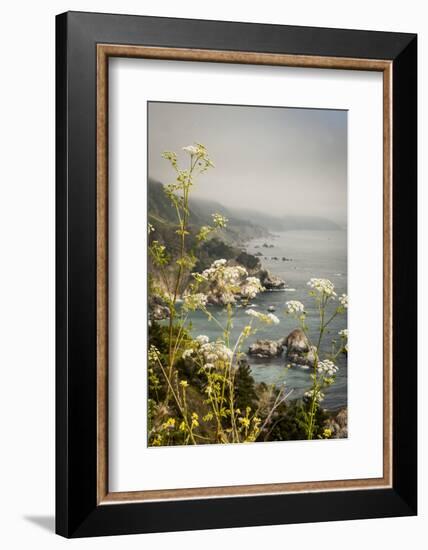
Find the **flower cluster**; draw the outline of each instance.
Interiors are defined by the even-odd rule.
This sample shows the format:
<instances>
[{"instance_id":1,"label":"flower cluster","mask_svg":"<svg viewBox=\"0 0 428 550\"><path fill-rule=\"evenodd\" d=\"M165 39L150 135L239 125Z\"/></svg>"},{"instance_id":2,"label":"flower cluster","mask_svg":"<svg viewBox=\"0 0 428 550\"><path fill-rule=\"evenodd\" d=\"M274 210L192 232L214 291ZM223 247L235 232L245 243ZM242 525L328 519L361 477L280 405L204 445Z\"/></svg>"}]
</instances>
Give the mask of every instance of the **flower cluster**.
<instances>
[{"instance_id":1,"label":"flower cluster","mask_svg":"<svg viewBox=\"0 0 428 550\"><path fill-rule=\"evenodd\" d=\"M337 296L334 285L330 280L322 278L312 278L308 281L307 285L315 290L320 293L328 297L333 297Z\"/></svg>"},{"instance_id":2,"label":"flower cluster","mask_svg":"<svg viewBox=\"0 0 428 550\"><path fill-rule=\"evenodd\" d=\"M160 266L168 264L168 257L165 245L161 244L156 240L151 243L148 249L151 257L154 264Z\"/></svg>"},{"instance_id":3,"label":"flower cluster","mask_svg":"<svg viewBox=\"0 0 428 550\"><path fill-rule=\"evenodd\" d=\"M184 359L189 358L193 355L194 351L194 349L192 348L188 348L190 349L187 349L183 352L182 357Z\"/></svg>"},{"instance_id":4,"label":"flower cluster","mask_svg":"<svg viewBox=\"0 0 428 550\"><path fill-rule=\"evenodd\" d=\"M267 324L279 324L280 320L279 321L278 317L271 313L265 314L257 311L253 309L248 309L247 311L246 309L246 314L257 319L262 322L266 323Z\"/></svg>"},{"instance_id":5,"label":"flower cluster","mask_svg":"<svg viewBox=\"0 0 428 550\"><path fill-rule=\"evenodd\" d=\"M154 226L150 223L148 223L148 232L149 236L152 232L156 231L155 230Z\"/></svg>"},{"instance_id":6,"label":"flower cluster","mask_svg":"<svg viewBox=\"0 0 428 550\"><path fill-rule=\"evenodd\" d=\"M160 356L160 352L159 351L154 345L151 345L149 349L148 354L149 363L155 363L159 360Z\"/></svg>"},{"instance_id":7,"label":"flower cluster","mask_svg":"<svg viewBox=\"0 0 428 550\"><path fill-rule=\"evenodd\" d=\"M218 260L214 261L210 267L202 272L202 274L208 281L216 283L219 285L238 286L243 278L248 275L246 269L241 266L227 266L227 261L223 258Z\"/></svg>"},{"instance_id":8,"label":"flower cluster","mask_svg":"<svg viewBox=\"0 0 428 550\"><path fill-rule=\"evenodd\" d=\"M296 314L303 313L304 313L304 305L300 301L294 300L290 300L292 301L287 301L285 304L287 308L287 313L291 314L298 313Z\"/></svg>"},{"instance_id":9,"label":"flower cluster","mask_svg":"<svg viewBox=\"0 0 428 550\"><path fill-rule=\"evenodd\" d=\"M163 158L170 161L172 165L172 166L176 167L177 165L177 156L175 152L165 151L162 155Z\"/></svg>"},{"instance_id":10,"label":"flower cluster","mask_svg":"<svg viewBox=\"0 0 428 550\"><path fill-rule=\"evenodd\" d=\"M323 361L319 361L317 367L317 371L321 374L325 376L331 377L335 375L339 369L331 360L326 359Z\"/></svg>"},{"instance_id":11,"label":"flower cluster","mask_svg":"<svg viewBox=\"0 0 428 550\"><path fill-rule=\"evenodd\" d=\"M199 231L197 235L197 240L200 241L205 241L212 232L213 230L214 229L210 226L202 226Z\"/></svg>"},{"instance_id":12,"label":"flower cluster","mask_svg":"<svg viewBox=\"0 0 428 550\"><path fill-rule=\"evenodd\" d=\"M347 341L348 337L348 329L343 329L338 332L338 333L340 337L344 340L346 340L346 342L343 346L343 348L347 354L348 350L348 345Z\"/></svg>"},{"instance_id":13,"label":"flower cluster","mask_svg":"<svg viewBox=\"0 0 428 550\"><path fill-rule=\"evenodd\" d=\"M208 156L207 150L205 146L199 143L194 143L193 145L189 145L182 148L184 152L190 155L193 161L193 158L197 164L201 167L202 172L211 167L214 167L214 164Z\"/></svg>"},{"instance_id":14,"label":"flower cluster","mask_svg":"<svg viewBox=\"0 0 428 550\"><path fill-rule=\"evenodd\" d=\"M225 228L227 224L228 220L226 217L218 213L214 213L213 215L212 213L213 223L216 228Z\"/></svg>"},{"instance_id":15,"label":"flower cluster","mask_svg":"<svg viewBox=\"0 0 428 550\"><path fill-rule=\"evenodd\" d=\"M195 340L196 342L201 345L205 344L209 342L209 337L205 335L200 335L195 338Z\"/></svg>"},{"instance_id":16,"label":"flower cluster","mask_svg":"<svg viewBox=\"0 0 428 550\"><path fill-rule=\"evenodd\" d=\"M253 299L263 288L258 278L254 277L249 277L246 269L240 265L228 266L226 259L220 259L213 262L211 266L203 271L201 274L194 274L194 278L201 283L205 283L208 288L207 293L214 303L218 303L223 305L234 304L238 295L245 299Z\"/></svg>"},{"instance_id":17,"label":"flower cluster","mask_svg":"<svg viewBox=\"0 0 428 550\"><path fill-rule=\"evenodd\" d=\"M199 151L197 146L195 145L190 145L182 148L185 152L191 155L198 155Z\"/></svg>"},{"instance_id":18,"label":"flower cluster","mask_svg":"<svg viewBox=\"0 0 428 550\"><path fill-rule=\"evenodd\" d=\"M242 297L248 299L252 299L256 297L258 293L264 290L263 286L261 284L260 280L256 277L247 277L243 285L241 286L240 293Z\"/></svg>"},{"instance_id":19,"label":"flower cluster","mask_svg":"<svg viewBox=\"0 0 428 550\"><path fill-rule=\"evenodd\" d=\"M342 306L346 309L348 308L348 298L347 294L343 294L339 297L339 301Z\"/></svg>"},{"instance_id":20,"label":"flower cluster","mask_svg":"<svg viewBox=\"0 0 428 550\"><path fill-rule=\"evenodd\" d=\"M222 368L226 366L231 363L233 357L233 353L221 340L216 342L209 342L202 344L199 350L205 367L206 369L210 369L215 367Z\"/></svg>"},{"instance_id":21,"label":"flower cluster","mask_svg":"<svg viewBox=\"0 0 428 550\"><path fill-rule=\"evenodd\" d=\"M323 392L322 392L318 389L312 389L310 390L309 390L304 393L304 397L310 400L314 399L318 402L320 402L324 400L325 396Z\"/></svg>"},{"instance_id":22,"label":"flower cluster","mask_svg":"<svg viewBox=\"0 0 428 550\"><path fill-rule=\"evenodd\" d=\"M194 311L198 309L204 309L206 305L208 299L206 295L202 293L197 293L193 294L185 294L183 298L183 308L187 311Z\"/></svg>"}]
</instances>

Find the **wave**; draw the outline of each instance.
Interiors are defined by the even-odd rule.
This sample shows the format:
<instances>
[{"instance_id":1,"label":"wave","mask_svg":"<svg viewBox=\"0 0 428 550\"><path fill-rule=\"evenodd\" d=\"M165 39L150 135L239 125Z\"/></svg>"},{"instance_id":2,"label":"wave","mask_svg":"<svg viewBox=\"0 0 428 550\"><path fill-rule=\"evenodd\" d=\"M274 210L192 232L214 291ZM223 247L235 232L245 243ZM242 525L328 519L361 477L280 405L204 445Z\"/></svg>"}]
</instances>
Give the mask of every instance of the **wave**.
<instances>
[{"instance_id":1,"label":"wave","mask_svg":"<svg viewBox=\"0 0 428 550\"><path fill-rule=\"evenodd\" d=\"M265 292L280 292L295 291L295 289L283 288L281 289L266 289Z\"/></svg>"}]
</instances>

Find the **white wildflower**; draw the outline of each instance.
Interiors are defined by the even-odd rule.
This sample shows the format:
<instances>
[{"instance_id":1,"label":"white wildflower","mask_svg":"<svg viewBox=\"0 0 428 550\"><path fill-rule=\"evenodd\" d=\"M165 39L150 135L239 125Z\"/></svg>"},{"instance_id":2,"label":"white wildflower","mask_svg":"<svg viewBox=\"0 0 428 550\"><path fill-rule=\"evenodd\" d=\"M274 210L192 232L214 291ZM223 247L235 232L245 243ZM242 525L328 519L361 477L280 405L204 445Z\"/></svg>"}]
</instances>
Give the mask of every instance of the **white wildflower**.
<instances>
[{"instance_id":1,"label":"white wildflower","mask_svg":"<svg viewBox=\"0 0 428 550\"><path fill-rule=\"evenodd\" d=\"M197 146L193 145L189 145L187 146L182 148L185 152L191 155L197 155L199 154L199 150Z\"/></svg>"},{"instance_id":2,"label":"white wildflower","mask_svg":"<svg viewBox=\"0 0 428 550\"><path fill-rule=\"evenodd\" d=\"M204 354L206 361L210 362L214 362L218 360L219 358L220 357L216 354L215 353L205 352Z\"/></svg>"},{"instance_id":3,"label":"white wildflower","mask_svg":"<svg viewBox=\"0 0 428 550\"><path fill-rule=\"evenodd\" d=\"M188 349L184 351L182 355L182 358L185 359L189 357L191 357L194 352L194 350L192 349Z\"/></svg>"},{"instance_id":4,"label":"white wildflower","mask_svg":"<svg viewBox=\"0 0 428 550\"><path fill-rule=\"evenodd\" d=\"M192 273L192 275L196 282L201 283L205 282L208 280L206 276L200 273Z\"/></svg>"},{"instance_id":5,"label":"white wildflower","mask_svg":"<svg viewBox=\"0 0 428 550\"><path fill-rule=\"evenodd\" d=\"M219 293L220 303L224 305L230 304L234 304L235 302L235 295L232 293L234 292L224 292L220 294Z\"/></svg>"},{"instance_id":6,"label":"white wildflower","mask_svg":"<svg viewBox=\"0 0 428 550\"><path fill-rule=\"evenodd\" d=\"M220 368L224 367L226 363L230 363L233 357L233 353L221 340L216 342L210 342L203 344L200 348L200 352L202 355L204 363L206 368L214 368L216 366ZM207 367L207 364L211 366Z\"/></svg>"},{"instance_id":7,"label":"white wildflower","mask_svg":"<svg viewBox=\"0 0 428 550\"><path fill-rule=\"evenodd\" d=\"M183 300L183 307L185 310L192 311L205 308L207 301L207 296L202 293L196 293L194 294L190 294L184 295Z\"/></svg>"},{"instance_id":8,"label":"white wildflower","mask_svg":"<svg viewBox=\"0 0 428 550\"><path fill-rule=\"evenodd\" d=\"M290 300L292 301L287 301L285 304L287 308L287 313L291 314L296 313L303 313L304 311L304 306L302 302L295 300Z\"/></svg>"},{"instance_id":9,"label":"white wildflower","mask_svg":"<svg viewBox=\"0 0 428 550\"><path fill-rule=\"evenodd\" d=\"M207 283L208 288L207 292L214 303L219 303L223 305L235 303L235 299L241 292L241 287L247 283L243 279L247 277L248 273L242 266L227 266L227 261L224 259L220 259L213 262L211 266L203 271L201 275L203 281ZM245 290L249 295L254 294L258 287L254 280L250 280Z\"/></svg>"},{"instance_id":10,"label":"white wildflower","mask_svg":"<svg viewBox=\"0 0 428 550\"><path fill-rule=\"evenodd\" d=\"M226 259L217 259L219 260L215 260L212 265L211 268L216 268L221 267L226 265L227 261Z\"/></svg>"},{"instance_id":11,"label":"white wildflower","mask_svg":"<svg viewBox=\"0 0 428 550\"><path fill-rule=\"evenodd\" d=\"M246 309L246 314L255 318L262 322L266 323L267 324L279 324L280 320L279 321L278 317L271 313L267 314L262 313L254 310L255 309Z\"/></svg>"},{"instance_id":12,"label":"white wildflower","mask_svg":"<svg viewBox=\"0 0 428 550\"><path fill-rule=\"evenodd\" d=\"M247 309L245 313L250 316L257 318L261 318L260 317L262 314L260 312L254 311L256 310L249 308L251 309Z\"/></svg>"},{"instance_id":13,"label":"white wildflower","mask_svg":"<svg viewBox=\"0 0 428 550\"><path fill-rule=\"evenodd\" d=\"M323 401L325 397L325 395L319 390L315 390L315 392L312 388L312 390L309 390L304 393L304 397L305 397L312 400L315 394L315 400L319 402Z\"/></svg>"},{"instance_id":14,"label":"white wildflower","mask_svg":"<svg viewBox=\"0 0 428 550\"><path fill-rule=\"evenodd\" d=\"M205 335L200 335L195 338L196 342L197 342L201 345L205 344L209 342L209 337Z\"/></svg>"},{"instance_id":15,"label":"white wildflower","mask_svg":"<svg viewBox=\"0 0 428 550\"><path fill-rule=\"evenodd\" d=\"M348 338L348 329L343 329L338 332L339 336L343 337L344 338Z\"/></svg>"},{"instance_id":16,"label":"white wildflower","mask_svg":"<svg viewBox=\"0 0 428 550\"><path fill-rule=\"evenodd\" d=\"M155 230L154 226L150 223L148 223L148 232L149 236L152 232L156 231Z\"/></svg>"},{"instance_id":17,"label":"white wildflower","mask_svg":"<svg viewBox=\"0 0 428 550\"><path fill-rule=\"evenodd\" d=\"M272 324L279 324L280 321L278 317L275 315L271 313L270 312L267 316L270 320Z\"/></svg>"},{"instance_id":18,"label":"white wildflower","mask_svg":"<svg viewBox=\"0 0 428 550\"><path fill-rule=\"evenodd\" d=\"M247 277L245 282L241 289L241 294L244 298L251 299L255 298L259 292L263 291L264 289L259 279L255 277Z\"/></svg>"},{"instance_id":19,"label":"white wildflower","mask_svg":"<svg viewBox=\"0 0 428 550\"><path fill-rule=\"evenodd\" d=\"M339 297L339 301L342 306L346 309L348 308L348 296L347 294L343 294Z\"/></svg>"},{"instance_id":20,"label":"white wildflower","mask_svg":"<svg viewBox=\"0 0 428 550\"><path fill-rule=\"evenodd\" d=\"M326 359L326 360L318 362L317 369L319 373L324 375L330 377L336 374L339 369L331 360Z\"/></svg>"},{"instance_id":21,"label":"white wildflower","mask_svg":"<svg viewBox=\"0 0 428 550\"><path fill-rule=\"evenodd\" d=\"M156 346L152 345L151 345L148 352L148 358L150 363L154 363L157 362L160 358L160 353Z\"/></svg>"},{"instance_id":22,"label":"white wildflower","mask_svg":"<svg viewBox=\"0 0 428 550\"><path fill-rule=\"evenodd\" d=\"M330 280L321 278L312 278L307 282L308 286L309 286L317 291L321 294L323 294L329 297L333 297L338 296L334 290L334 284Z\"/></svg>"},{"instance_id":23,"label":"white wildflower","mask_svg":"<svg viewBox=\"0 0 428 550\"><path fill-rule=\"evenodd\" d=\"M216 228L225 228L227 225L228 219L224 216L218 213L214 213L213 215L212 213L213 223Z\"/></svg>"}]
</instances>

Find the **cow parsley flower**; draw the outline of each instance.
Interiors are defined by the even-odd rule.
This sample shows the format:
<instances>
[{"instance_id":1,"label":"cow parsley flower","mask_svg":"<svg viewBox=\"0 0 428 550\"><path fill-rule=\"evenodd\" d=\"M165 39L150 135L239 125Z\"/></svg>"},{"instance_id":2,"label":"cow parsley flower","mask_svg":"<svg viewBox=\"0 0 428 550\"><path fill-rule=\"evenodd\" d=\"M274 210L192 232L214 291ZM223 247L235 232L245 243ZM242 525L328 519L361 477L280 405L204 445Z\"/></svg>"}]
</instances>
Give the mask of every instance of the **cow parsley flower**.
<instances>
[{"instance_id":1,"label":"cow parsley flower","mask_svg":"<svg viewBox=\"0 0 428 550\"><path fill-rule=\"evenodd\" d=\"M189 145L182 148L185 152L191 155L197 155L199 154L199 150L197 146L193 145Z\"/></svg>"},{"instance_id":2,"label":"cow parsley flower","mask_svg":"<svg viewBox=\"0 0 428 550\"><path fill-rule=\"evenodd\" d=\"M224 368L225 364L230 363L233 357L233 353L221 340L216 342L209 342L202 345L199 350L202 355L203 361L206 368L213 368L216 366L220 368Z\"/></svg>"},{"instance_id":3,"label":"cow parsley flower","mask_svg":"<svg viewBox=\"0 0 428 550\"><path fill-rule=\"evenodd\" d=\"M191 357L194 352L194 350L192 349L188 349L184 351L182 355L182 358L185 359L189 357Z\"/></svg>"},{"instance_id":4,"label":"cow parsley flower","mask_svg":"<svg viewBox=\"0 0 428 550\"><path fill-rule=\"evenodd\" d=\"M160 353L156 346L152 345L151 345L148 352L148 358L150 363L154 363L158 361L160 358Z\"/></svg>"},{"instance_id":5,"label":"cow parsley flower","mask_svg":"<svg viewBox=\"0 0 428 550\"><path fill-rule=\"evenodd\" d=\"M200 241L205 241L213 230L214 229L210 226L202 226L199 231L197 235L197 240Z\"/></svg>"},{"instance_id":6,"label":"cow parsley flower","mask_svg":"<svg viewBox=\"0 0 428 550\"><path fill-rule=\"evenodd\" d=\"M339 336L343 337L344 338L348 338L348 329L343 329L338 332Z\"/></svg>"},{"instance_id":7,"label":"cow parsley flower","mask_svg":"<svg viewBox=\"0 0 428 550\"><path fill-rule=\"evenodd\" d=\"M253 309L246 309L246 314L259 320L260 321L270 325L271 324L279 324L280 320L279 321L278 317L271 313L267 314L262 313L257 311Z\"/></svg>"},{"instance_id":8,"label":"cow parsley flower","mask_svg":"<svg viewBox=\"0 0 428 550\"><path fill-rule=\"evenodd\" d=\"M165 159L170 161L173 166L176 166L177 164L177 156L175 152L167 151L166 151L162 153L162 157Z\"/></svg>"},{"instance_id":9,"label":"cow parsley flower","mask_svg":"<svg viewBox=\"0 0 428 550\"><path fill-rule=\"evenodd\" d=\"M270 312L267 316L270 321L271 322L267 324L274 324L276 325L280 323L280 322L279 318L275 315L271 313Z\"/></svg>"},{"instance_id":10,"label":"cow parsley flower","mask_svg":"<svg viewBox=\"0 0 428 550\"><path fill-rule=\"evenodd\" d=\"M338 296L334 290L334 284L330 280L321 278L312 278L308 281L307 285L322 294L329 297L333 297Z\"/></svg>"},{"instance_id":11,"label":"cow parsley flower","mask_svg":"<svg viewBox=\"0 0 428 550\"><path fill-rule=\"evenodd\" d=\"M245 313L248 315L258 319L260 319L263 314L255 310L250 308L251 309L247 309Z\"/></svg>"},{"instance_id":12,"label":"cow parsley flower","mask_svg":"<svg viewBox=\"0 0 428 550\"><path fill-rule=\"evenodd\" d=\"M335 375L339 369L331 360L326 359L326 360L318 362L317 369L317 371L321 374L325 376L331 377Z\"/></svg>"},{"instance_id":13,"label":"cow parsley flower","mask_svg":"<svg viewBox=\"0 0 428 550\"><path fill-rule=\"evenodd\" d=\"M209 342L209 337L205 335L200 335L195 338L196 342L197 342L201 345L205 344Z\"/></svg>"},{"instance_id":14,"label":"cow parsley flower","mask_svg":"<svg viewBox=\"0 0 428 550\"><path fill-rule=\"evenodd\" d=\"M195 311L198 309L204 309L206 305L207 301L207 296L202 293L196 293L194 294L188 294L184 295L183 300L183 308L188 311Z\"/></svg>"},{"instance_id":15,"label":"cow parsley flower","mask_svg":"<svg viewBox=\"0 0 428 550\"><path fill-rule=\"evenodd\" d=\"M224 216L218 213L214 213L213 215L212 213L213 223L216 228L225 228L227 225L228 219Z\"/></svg>"},{"instance_id":16,"label":"cow parsley flower","mask_svg":"<svg viewBox=\"0 0 428 550\"><path fill-rule=\"evenodd\" d=\"M339 297L339 301L342 306L346 309L348 308L348 296L347 294L343 294Z\"/></svg>"},{"instance_id":17,"label":"cow parsley flower","mask_svg":"<svg viewBox=\"0 0 428 550\"><path fill-rule=\"evenodd\" d=\"M290 300L292 301L287 301L285 304L287 308L287 313L291 314L296 313L303 313L304 311L304 306L302 302L295 300Z\"/></svg>"},{"instance_id":18,"label":"cow parsley flower","mask_svg":"<svg viewBox=\"0 0 428 550\"><path fill-rule=\"evenodd\" d=\"M235 303L236 297L241 295L245 298L254 297L262 288L260 283L256 277L248 277L248 273L246 269L240 265L228 266L226 259L218 259L212 263L210 267L204 270L201 275L201 282L204 284L211 302L223 305Z\"/></svg>"},{"instance_id":19,"label":"cow parsley flower","mask_svg":"<svg viewBox=\"0 0 428 550\"><path fill-rule=\"evenodd\" d=\"M247 277L245 282L241 288L240 292L242 296L247 299L252 299L256 297L258 293L264 290L263 286L261 284L260 280L256 277Z\"/></svg>"},{"instance_id":20,"label":"cow parsley flower","mask_svg":"<svg viewBox=\"0 0 428 550\"><path fill-rule=\"evenodd\" d=\"M311 400L312 400L314 397L316 401L320 402L324 400L325 396L321 391L317 389L317 390L312 389L310 390L309 390L304 393L304 397Z\"/></svg>"}]
</instances>

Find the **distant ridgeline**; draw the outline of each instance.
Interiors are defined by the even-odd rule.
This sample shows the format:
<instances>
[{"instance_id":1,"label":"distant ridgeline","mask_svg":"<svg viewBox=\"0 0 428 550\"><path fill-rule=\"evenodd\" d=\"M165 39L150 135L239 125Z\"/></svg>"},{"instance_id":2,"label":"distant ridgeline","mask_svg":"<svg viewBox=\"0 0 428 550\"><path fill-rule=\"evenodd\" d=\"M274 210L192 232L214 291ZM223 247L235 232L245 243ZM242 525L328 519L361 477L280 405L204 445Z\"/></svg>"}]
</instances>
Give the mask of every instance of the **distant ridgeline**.
<instances>
[{"instance_id":1,"label":"distant ridgeline","mask_svg":"<svg viewBox=\"0 0 428 550\"><path fill-rule=\"evenodd\" d=\"M252 239L272 237L271 231L281 231L307 229L312 230L332 230L341 229L339 225L324 218L304 216L288 216L282 219L271 215L249 210L230 209L214 201L193 198L190 202L188 243L196 252L198 263L195 267L195 271L200 271L206 268L215 260L221 258L229 260L236 260L250 270L255 269L259 262L257 258L245 252L245 244ZM156 230L152 237L161 243L166 244L169 251L178 255L179 251L179 239L176 233L177 225L177 216L175 210L163 190L163 186L160 182L149 179L148 184L148 220ZM196 235L202 225L212 225L212 214L218 212L228 218L227 228L215 231L210 239L201 244L197 242Z\"/></svg>"}]
</instances>

